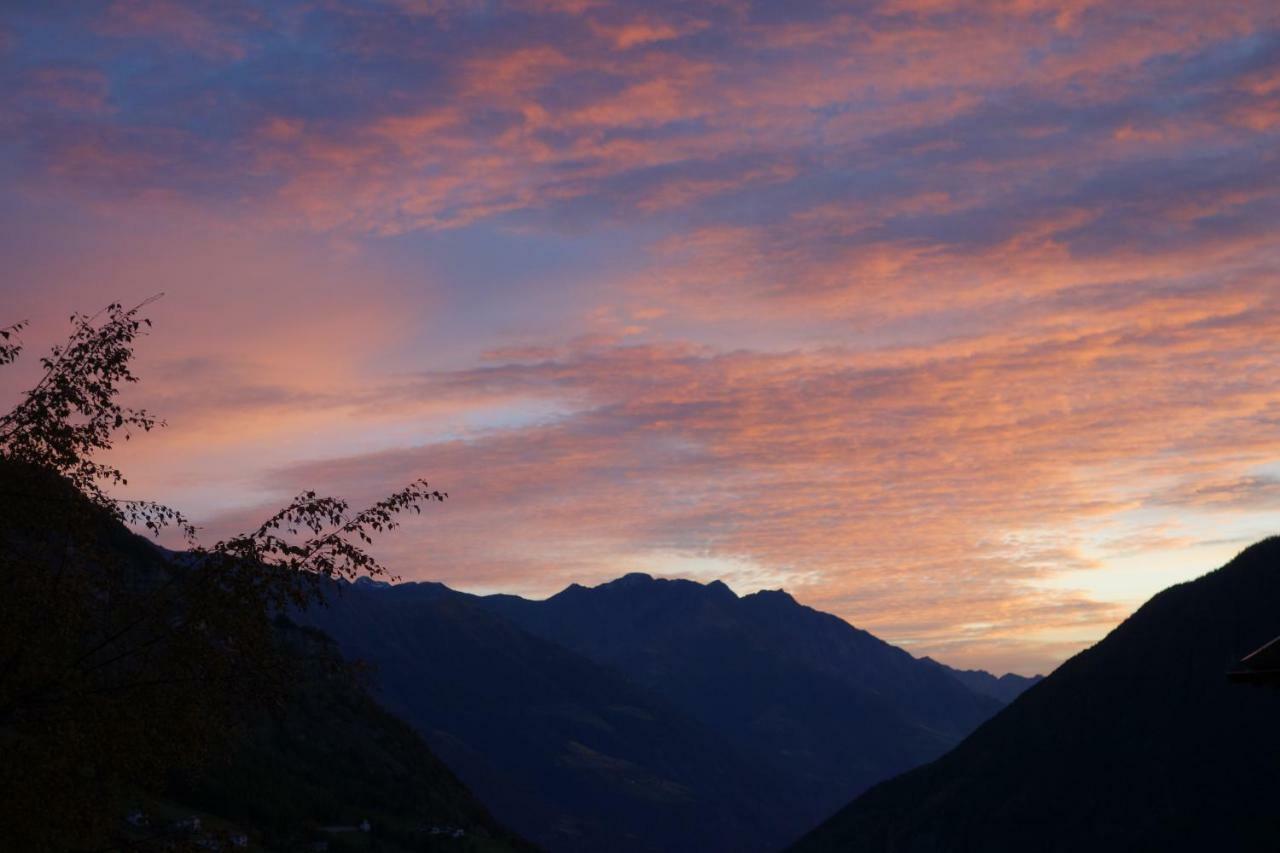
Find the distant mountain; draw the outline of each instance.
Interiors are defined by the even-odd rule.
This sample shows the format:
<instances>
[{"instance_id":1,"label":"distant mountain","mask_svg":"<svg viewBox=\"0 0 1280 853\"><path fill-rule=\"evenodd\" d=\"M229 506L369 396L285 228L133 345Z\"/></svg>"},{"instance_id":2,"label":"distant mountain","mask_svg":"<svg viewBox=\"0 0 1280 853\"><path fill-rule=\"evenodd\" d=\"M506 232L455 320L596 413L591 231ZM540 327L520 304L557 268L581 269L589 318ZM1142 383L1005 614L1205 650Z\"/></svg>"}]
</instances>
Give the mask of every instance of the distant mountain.
<instances>
[{"instance_id":1,"label":"distant mountain","mask_svg":"<svg viewBox=\"0 0 1280 853\"><path fill-rule=\"evenodd\" d=\"M383 702L423 732L432 746L507 825L551 850L771 850L786 844L867 786L943 754L1003 704L968 687L949 670L914 657L835 617L800 605L782 591L738 597L725 584L662 580L634 574L592 589L574 585L546 601L465 595L438 584L404 584L390 588L349 585L323 609L307 616L337 639L346 655L375 664Z\"/></svg>"},{"instance_id":2,"label":"distant mountain","mask_svg":"<svg viewBox=\"0 0 1280 853\"><path fill-rule=\"evenodd\" d=\"M1280 827L1280 690L1229 683L1226 674L1246 654L1280 634L1280 539L1272 538L1250 547L1220 570L1160 592L1097 645L1075 656L1012 703L942 759L873 788L794 846L797 853L824 851L892 851L896 853L1001 853L1005 851L1275 851Z\"/></svg>"},{"instance_id":3,"label":"distant mountain","mask_svg":"<svg viewBox=\"0 0 1280 853\"><path fill-rule=\"evenodd\" d=\"M802 795L802 812L783 816L788 827L799 833L868 786L942 754L1004 704L968 688L949 672L921 661L834 616L800 605L783 591L766 591L739 597L720 581L707 584L632 574L592 589L575 585L542 602L501 595L482 599L482 604L536 634L614 668L707 725L717 727L744 752L754 753Z\"/></svg>"},{"instance_id":4,"label":"distant mountain","mask_svg":"<svg viewBox=\"0 0 1280 853\"><path fill-rule=\"evenodd\" d=\"M738 753L716 730L685 716L612 670L529 633L481 606L476 600L434 584L412 584L386 590L351 585L307 617L337 639L346 656L374 663L382 701L422 733L432 747L506 825L544 847L556 851L775 850L790 839L775 814L796 810L795 795L766 770Z\"/></svg>"},{"instance_id":5,"label":"distant mountain","mask_svg":"<svg viewBox=\"0 0 1280 853\"><path fill-rule=\"evenodd\" d=\"M1028 677L1010 673L997 677L983 670L959 670L936 661L930 657L923 657L920 661L936 665L976 693L997 699L1003 703L1010 702L1027 689L1044 678L1043 674Z\"/></svg>"}]
</instances>

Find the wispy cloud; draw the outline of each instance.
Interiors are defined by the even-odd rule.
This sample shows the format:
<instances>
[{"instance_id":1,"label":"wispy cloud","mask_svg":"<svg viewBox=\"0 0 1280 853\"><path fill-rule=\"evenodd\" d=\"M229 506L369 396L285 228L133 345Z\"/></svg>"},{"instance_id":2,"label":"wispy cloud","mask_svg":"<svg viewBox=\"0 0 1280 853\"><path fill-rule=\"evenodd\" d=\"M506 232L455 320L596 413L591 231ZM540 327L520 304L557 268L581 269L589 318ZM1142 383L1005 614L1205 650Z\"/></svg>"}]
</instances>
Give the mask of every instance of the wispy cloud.
<instances>
[{"instance_id":1,"label":"wispy cloud","mask_svg":"<svg viewBox=\"0 0 1280 853\"><path fill-rule=\"evenodd\" d=\"M1129 603L1098 578L1134 553L1160 558L1181 543L1234 537L1215 528L1274 511L1280 388L1275 377L1280 257L1280 12L1273 3L891 0L863 4L566 0L208 3L125 0L97 6L20 7L0 14L0 164L11 181L1 200L11 303L38 316L128 295L170 291L152 359L152 399L175 424L155 452L180 451L178 463L138 455L139 484L200 501L211 516L317 482L369 495L408 474L426 474L455 494L435 525L392 544L405 574L546 592L559 583L688 558L799 586L803 596L890 636L959 660L1041 666L1100 633Z\"/></svg>"}]
</instances>

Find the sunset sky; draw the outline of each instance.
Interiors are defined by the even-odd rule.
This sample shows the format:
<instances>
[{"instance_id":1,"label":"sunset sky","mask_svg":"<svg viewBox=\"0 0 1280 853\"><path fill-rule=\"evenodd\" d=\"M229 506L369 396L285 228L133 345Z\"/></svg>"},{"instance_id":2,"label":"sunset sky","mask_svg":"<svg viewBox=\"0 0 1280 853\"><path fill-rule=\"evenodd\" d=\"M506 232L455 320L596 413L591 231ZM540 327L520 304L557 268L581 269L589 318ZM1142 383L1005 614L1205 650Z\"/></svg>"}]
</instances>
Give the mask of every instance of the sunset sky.
<instances>
[{"instance_id":1,"label":"sunset sky","mask_svg":"<svg viewBox=\"0 0 1280 853\"><path fill-rule=\"evenodd\" d=\"M379 544L401 577L538 596L632 571L726 581L739 592L778 587L896 643L955 665L1043 672L1103 634L1154 591L1217 566L1253 539L1280 530L1280 3L1250 2L971 0L616 2L609 0L411 0L16 2L0 10L0 324L30 319L25 360L0 375L5 405L32 376L36 356L66 333L68 314L167 294L148 309L156 329L139 345L137 402L158 411L170 425L119 453L132 493L171 502L199 520L210 538L241 528L304 487L369 501L420 475L452 497Z\"/></svg>"}]
</instances>

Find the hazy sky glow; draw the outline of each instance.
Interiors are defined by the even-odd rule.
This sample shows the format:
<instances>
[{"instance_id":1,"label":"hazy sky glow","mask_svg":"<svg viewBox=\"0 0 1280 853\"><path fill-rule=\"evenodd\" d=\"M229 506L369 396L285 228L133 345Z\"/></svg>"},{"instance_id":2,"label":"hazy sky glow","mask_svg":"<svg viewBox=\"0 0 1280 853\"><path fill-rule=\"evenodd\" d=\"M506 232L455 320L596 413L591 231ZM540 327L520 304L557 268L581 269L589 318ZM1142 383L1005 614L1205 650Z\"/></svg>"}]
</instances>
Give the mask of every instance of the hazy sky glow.
<instances>
[{"instance_id":1,"label":"hazy sky glow","mask_svg":"<svg viewBox=\"0 0 1280 853\"><path fill-rule=\"evenodd\" d=\"M120 454L138 492L187 508L216 537L306 486L368 500L417 475L453 496L384 544L402 577L538 595L635 570L729 581L740 592L777 586L923 655L996 669L1044 670L1103 633L1150 593L1218 564L1280 521L1280 4L1251 2L972 0L617 2L610 0L371 0L15 2L0 12L0 321L31 319L28 361L66 330L66 314L166 291L140 353L138 401L166 416L171 426ZM31 374L11 368L0 383L7 397Z\"/></svg>"}]
</instances>

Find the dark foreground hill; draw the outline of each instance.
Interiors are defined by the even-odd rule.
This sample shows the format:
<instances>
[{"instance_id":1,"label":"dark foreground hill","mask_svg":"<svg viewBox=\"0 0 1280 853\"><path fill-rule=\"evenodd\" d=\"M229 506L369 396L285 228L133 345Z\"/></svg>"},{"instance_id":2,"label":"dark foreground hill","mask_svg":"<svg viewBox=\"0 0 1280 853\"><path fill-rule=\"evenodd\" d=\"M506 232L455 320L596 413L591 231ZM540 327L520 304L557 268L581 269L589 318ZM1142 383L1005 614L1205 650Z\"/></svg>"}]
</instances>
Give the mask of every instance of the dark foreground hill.
<instances>
[{"instance_id":1,"label":"dark foreground hill","mask_svg":"<svg viewBox=\"0 0 1280 853\"><path fill-rule=\"evenodd\" d=\"M762 851L779 849L866 786L940 755L1002 706L998 700L971 690L944 667L914 658L835 617L805 608L780 591L738 597L722 583L702 584L632 575L592 589L574 586L544 602L507 596L475 597L436 584L352 585L305 617L336 638L347 656L374 664L382 702L413 725L506 825L554 851Z\"/></svg>"},{"instance_id":2,"label":"dark foreground hill","mask_svg":"<svg viewBox=\"0 0 1280 853\"><path fill-rule=\"evenodd\" d=\"M938 761L880 785L867 792L795 846L796 852L851 851L906 853L1000 853L1004 851L1275 851L1280 827L1280 690L1229 683L1225 674L1244 655L1280 634L1280 539L1272 538L1250 547L1223 568L1161 592L1095 646L1068 661Z\"/></svg>"},{"instance_id":3,"label":"dark foreground hill","mask_svg":"<svg viewBox=\"0 0 1280 853\"><path fill-rule=\"evenodd\" d=\"M0 711L0 850L38 853L77 850L223 850L240 848L288 853L326 843L331 851L510 851L535 849L502 828L410 727L376 705L328 637L245 605L245 598L227 591L229 575L201 574L199 561L163 550L133 533L54 472L0 458ZM357 827L368 819L370 831L326 832L325 828Z\"/></svg>"}]
</instances>

